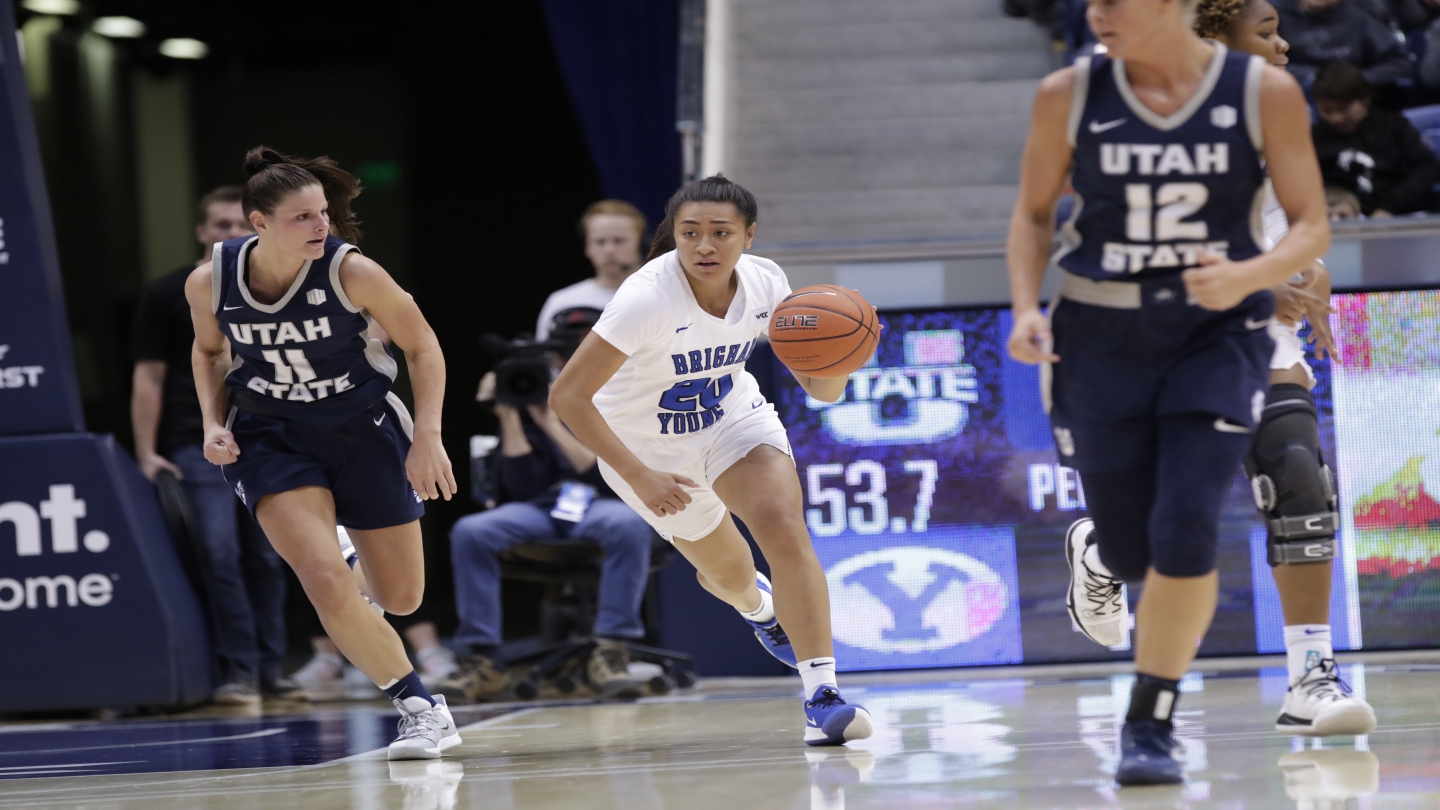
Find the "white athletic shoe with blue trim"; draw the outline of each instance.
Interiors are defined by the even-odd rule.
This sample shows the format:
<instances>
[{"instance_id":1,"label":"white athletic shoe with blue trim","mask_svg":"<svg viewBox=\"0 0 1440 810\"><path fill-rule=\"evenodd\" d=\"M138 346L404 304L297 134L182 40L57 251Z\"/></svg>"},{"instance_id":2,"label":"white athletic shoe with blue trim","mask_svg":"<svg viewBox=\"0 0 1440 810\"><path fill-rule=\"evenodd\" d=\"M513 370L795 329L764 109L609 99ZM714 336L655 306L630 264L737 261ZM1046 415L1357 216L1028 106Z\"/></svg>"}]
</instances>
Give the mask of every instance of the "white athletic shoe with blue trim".
<instances>
[{"instance_id":1,"label":"white athletic shoe with blue trim","mask_svg":"<svg viewBox=\"0 0 1440 810\"><path fill-rule=\"evenodd\" d=\"M392 701L402 714L398 726L398 737L388 746L388 760L438 759L443 751L462 742L455 723L443 695L436 695L434 706L422 697L415 696Z\"/></svg>"},{"instance_id":2,"label":"white athletic shoe with blue trim","mask_svg":"<svg viewBox=\"0 0 1440 810\"><path fill-rule=\"evenodd\" d=\"M797 659L787 635L779 623L778 618L774 618L769 622L764 624L746 620L754 629L755 635L762 645L777 659L791 667L797 667ZM771 583L765 575L757 571L757 587L766 593L773 594Z\"/></svg>"},{"instance_id":3,"label":"white athletic shoe with blue trim","mask_svg":"<svg viewBox=\"0 0 1440 810\"><path fill-rule=\"evenodd\" d=\"M813 746L842 745L848 742L869 738L874 731L871 717L865 708L857 704L849 704L844 701L835 687L822 684L805 704L805 711L807 723L804 738L805 744Z\"/></svg>"}]
</instances>

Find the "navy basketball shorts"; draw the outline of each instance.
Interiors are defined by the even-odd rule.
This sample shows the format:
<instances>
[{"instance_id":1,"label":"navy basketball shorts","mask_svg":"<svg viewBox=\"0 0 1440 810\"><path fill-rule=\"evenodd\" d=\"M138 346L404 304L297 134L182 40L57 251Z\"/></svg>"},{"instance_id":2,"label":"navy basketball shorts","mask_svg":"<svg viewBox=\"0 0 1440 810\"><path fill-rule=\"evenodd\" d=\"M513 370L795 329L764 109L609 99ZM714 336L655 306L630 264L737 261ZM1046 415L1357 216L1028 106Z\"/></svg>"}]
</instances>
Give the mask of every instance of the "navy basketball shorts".
<instances>
[{"instance_id":1,"label":"navy basketball shorts","mask_svg":"<svg viewBox=\"0 0 1440 810\"><path fill-rule=\"evenodd\" d=\"M295 421L271 417L237 409L232 411L230 427L241 453L237 461L221 468L225 478L253 516L258 502L266 496L308 486L326 487L334 496L337 525L362 530L408 524L424 514L424 503L408 481L404 464L411 445L412 421L400 399L391 394L364 413L330 430Z\"/></svg>"},{"instance_id":2,"label":"navy basketball shorts","mask_svg":"<svg viewBox=\"0 0 1440 810\"><path fill-rule=\"evenodd\" d=\"M1214 570L1220 513L1262 413L1274 344L1267 329L1275 305L1270 293L1257 293L1227 312L1214 312L1183 303L1157 303L1143 298L1140 308L1122 309L1061 299L1052 311L1054 349L1061 359L1047 370L1047 401L1061 462L1081 472L1104 563L1118 576L1131 581L1143 577L1148 567L1173 578L1200 576ZM1184 302L1183 287L1162 299Z\"/></svg>"}]
</instances>

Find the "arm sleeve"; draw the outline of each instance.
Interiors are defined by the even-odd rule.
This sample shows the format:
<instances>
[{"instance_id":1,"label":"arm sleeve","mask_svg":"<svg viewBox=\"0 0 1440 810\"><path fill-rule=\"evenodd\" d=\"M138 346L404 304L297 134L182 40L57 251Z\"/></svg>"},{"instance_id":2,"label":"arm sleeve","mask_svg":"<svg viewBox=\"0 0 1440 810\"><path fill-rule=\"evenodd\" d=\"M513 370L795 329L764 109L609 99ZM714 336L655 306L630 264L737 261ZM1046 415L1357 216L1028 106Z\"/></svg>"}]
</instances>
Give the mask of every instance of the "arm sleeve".
<instances>
[{"instance_id":1,"label":"arm sleeve","mask_svg":"<svg viewBox=\"0 0 1440 810\"><path fill-rule=\"evenodd\" d=\"M611 303L607 305L592 331L627 356L632 355L641 347L662 337L670 321L674 319L674 307L653 282L653 275L642 279L633 277L622 284Z\"/></svg>"},{"instance_id":2,"label":"arm sleeve","mask_svg":"<svg viewBox=\"0 0 1440 810\"><path fill-rule=\"evenodd\" d=\"M1407 52L1392 30L1369 15L1362 15L1365 26L1366 47L1369 65L1362 69L1365 79L1375 86L1393 83L1399 79L1413 77L1413 68Z\"/></svg>"},{"instance_id":3,"label":"arm sleeve","mask_svg":"<svg viewBox=\"0 0 1440 810\"><path fill-rule=\"evenodd\" d=\"M1403 156L1405 171L1403 179L1396 183L1378 204L1380 208L1395 213L1407 213L1424 210L1436 180L1438 167L1435 156L1422 140L1419 133L1403 115L1396 114L1394 127L1395 147Z\"/></svg>"},{"instance_id":4,"label":"arm sleeve","mask_svg":"<svg viewBox=\"0 0 1440 810\"><path fill-rule=\"evenodd\" d=\"M145 288L138 303L132 327L131 340L131 361L167 360L167 336L168 326L163 307L159 305L159 296L155 285L151 284Z\"/></svg>"}]
</instances>

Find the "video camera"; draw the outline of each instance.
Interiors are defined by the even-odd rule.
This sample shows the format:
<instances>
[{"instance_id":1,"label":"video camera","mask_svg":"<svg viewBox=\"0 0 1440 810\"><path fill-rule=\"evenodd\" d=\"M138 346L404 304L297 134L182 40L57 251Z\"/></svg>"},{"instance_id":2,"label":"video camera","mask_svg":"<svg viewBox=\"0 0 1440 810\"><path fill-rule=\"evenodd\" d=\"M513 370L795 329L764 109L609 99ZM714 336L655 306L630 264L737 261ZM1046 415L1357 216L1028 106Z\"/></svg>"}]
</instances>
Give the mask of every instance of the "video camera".
<instances>
[{"instance_id":1,"label":"video camera","mask_svg":"<svg viewBox=\"0 0 1440 810\"><path fill-rule=\"evenodd\" d=\"M517 407L546 403L552 375L552 368L548 355L553 352L568 360L597 321L601 310L589 307L575 307L558 312L553 320L550 338L540 342L527 335L508 340L492 333L482 336L480 341L483 348L499 360L493 371L496 376L495 403Z\"/></svg>"}]
</instances>

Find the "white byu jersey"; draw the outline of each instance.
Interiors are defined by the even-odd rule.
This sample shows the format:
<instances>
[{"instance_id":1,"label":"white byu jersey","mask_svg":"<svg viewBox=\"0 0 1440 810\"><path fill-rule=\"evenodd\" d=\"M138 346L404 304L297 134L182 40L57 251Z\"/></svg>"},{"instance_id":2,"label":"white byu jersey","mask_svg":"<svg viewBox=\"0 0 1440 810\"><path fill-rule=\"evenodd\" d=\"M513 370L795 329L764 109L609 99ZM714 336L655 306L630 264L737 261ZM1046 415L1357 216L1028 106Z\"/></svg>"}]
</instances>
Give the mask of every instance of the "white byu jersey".
<instances>
[{"instance_id":1,"label":"white byu jersey","mask_svg":"<svg viewBox=\"0 0 1440 810\"><path fill-rule=\"evenodd\" d=\"M674 250L644 265L624 282L594 328L594 332L628 356L621 368L596 394L593 401L612 429L622 437L652 437L683 441L700 438L728 413L765 405L756 382L743 366L759 339L766 335L772 312L791 291L783 270L771 260L745 254L736 266L737 290L725 318L714 317L700 308Z\"/></svg>"}]
</instances>

